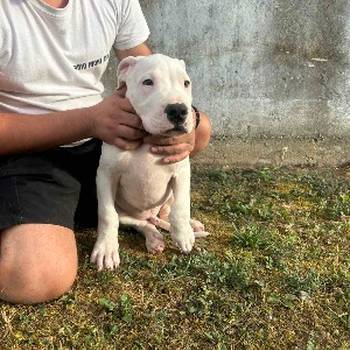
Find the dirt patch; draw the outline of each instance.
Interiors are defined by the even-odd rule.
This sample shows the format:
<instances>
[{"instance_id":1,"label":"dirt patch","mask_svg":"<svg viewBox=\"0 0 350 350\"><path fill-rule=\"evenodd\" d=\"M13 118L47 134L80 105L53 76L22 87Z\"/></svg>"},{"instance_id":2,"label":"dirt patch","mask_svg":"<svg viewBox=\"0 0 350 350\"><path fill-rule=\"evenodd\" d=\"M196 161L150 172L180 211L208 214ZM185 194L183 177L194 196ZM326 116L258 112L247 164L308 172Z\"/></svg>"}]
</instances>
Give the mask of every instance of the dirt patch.
<instances>
[{"instance_id":1,"label":"dirt patch","mask_svg":"<svg viewBox=\"0 0 350 350\"><path fill-rule=\"evenodd\" d=\"M271 166L305 166L328 167L336 167L350 162L350 140L336 139L332 140L328 139L290 139L286 138L278 139L241 139L225 137L214 137L208 149L192 161L199 164L214 166L226 166L248 167Z\"/></svg>"}]
</instances>

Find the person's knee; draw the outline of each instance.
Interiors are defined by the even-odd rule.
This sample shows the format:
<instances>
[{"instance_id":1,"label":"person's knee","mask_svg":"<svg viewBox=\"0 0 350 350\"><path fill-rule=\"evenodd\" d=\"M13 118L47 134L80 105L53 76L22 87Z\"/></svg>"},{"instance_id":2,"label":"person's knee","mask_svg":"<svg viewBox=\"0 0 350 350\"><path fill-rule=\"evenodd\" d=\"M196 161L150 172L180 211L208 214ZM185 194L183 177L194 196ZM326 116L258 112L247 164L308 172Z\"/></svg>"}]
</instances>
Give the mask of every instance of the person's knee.
<instances>
[{"instance_id":1,"label":"person's knee","mask_svg":"<svg viewBox=\"0 0 350 350\"><path fill-rule=\"evenodd\" d=\"M77 269L76 265L60 264L60 263L46 261L38 266L11 266L5 262L0 264L0 298L8 302L26 304L39 303L53 300L58 298L71 289L76 277Z\"/></svg>"},{"instance_id":2,"label":"person's knee","mask_svg":"<svg viewBox=\"0 0 350 350\"><path fill-rule=\"evenodd\" d=\"M49 225L21 225L0 233L0 299L13 303L21 303L25 304L45 302L58 298L70 289L74 282L77 272L77 256L75 239L74 234L71 230L61 227Z\"/></svg>"}]
</instances>

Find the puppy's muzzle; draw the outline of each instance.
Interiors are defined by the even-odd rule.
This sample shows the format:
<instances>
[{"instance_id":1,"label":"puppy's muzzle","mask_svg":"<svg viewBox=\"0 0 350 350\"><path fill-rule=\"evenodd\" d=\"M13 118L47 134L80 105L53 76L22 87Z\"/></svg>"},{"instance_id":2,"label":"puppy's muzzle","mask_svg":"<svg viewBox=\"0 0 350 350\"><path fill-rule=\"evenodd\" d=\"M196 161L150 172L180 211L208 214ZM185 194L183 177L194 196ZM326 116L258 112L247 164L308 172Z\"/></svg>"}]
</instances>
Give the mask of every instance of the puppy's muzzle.
<instances>
[{"instance_id":1,"label":"puppy's muzzle","mask_svg":"<svg viewBox=\"0 0 350 350\"><path fill-rule=\"evenodd\" d=\"M166 114L168 119L174 126L174 130L179 131L185 131L184 124L188 115L188 109L186 105L177 103L175 104L170 104L166 106L165 110L165 114Z\"/></svg>"}]
</instances>

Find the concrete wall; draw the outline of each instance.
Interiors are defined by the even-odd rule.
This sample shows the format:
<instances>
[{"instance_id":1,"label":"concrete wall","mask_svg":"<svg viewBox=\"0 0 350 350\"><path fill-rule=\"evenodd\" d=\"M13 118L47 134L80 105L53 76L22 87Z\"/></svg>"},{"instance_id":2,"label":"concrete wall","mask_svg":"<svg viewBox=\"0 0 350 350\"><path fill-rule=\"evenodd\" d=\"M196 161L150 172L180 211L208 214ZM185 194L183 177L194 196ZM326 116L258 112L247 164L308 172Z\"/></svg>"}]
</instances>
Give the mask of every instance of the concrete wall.
<instances>
[{"instance_id":1,"label":"concrete wall","mask_svg":"<svg viewBox=\"0 0 350 350\"><path fill-rule=\"evenodd\" d=\"M182 58L187 62L194 88L195 103L212 116L215 133L244 137L272 137L291 136L319 138L330 136L345 137L350 135L350 4L348 0L200 0L140 0L152 33L150 44L155 51ZM114 83L108 79L107 85L110 89Z\"/></svg>"}]
</instances>

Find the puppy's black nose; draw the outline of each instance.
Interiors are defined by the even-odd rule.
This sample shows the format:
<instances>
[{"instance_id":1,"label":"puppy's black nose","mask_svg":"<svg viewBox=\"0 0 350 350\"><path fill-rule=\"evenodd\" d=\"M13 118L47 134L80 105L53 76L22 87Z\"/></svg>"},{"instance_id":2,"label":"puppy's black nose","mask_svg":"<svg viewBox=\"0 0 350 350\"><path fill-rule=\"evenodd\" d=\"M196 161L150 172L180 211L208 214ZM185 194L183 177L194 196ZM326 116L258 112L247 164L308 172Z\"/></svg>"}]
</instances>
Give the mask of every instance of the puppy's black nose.
<instances>
[{"instance_id":1,"label":"puppy's black nose","mask_svg":"<svg viewBox=\"0 0 350 350\"><path fill-rule=\"evenodd\" d=\"M177 103L178 104L170 104L165 108L165 112L169 121L175 125L183 124L187 116L188 112L187 106L185 104L181 104Z\"/></svg>"}]
</instances>

